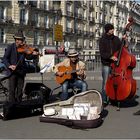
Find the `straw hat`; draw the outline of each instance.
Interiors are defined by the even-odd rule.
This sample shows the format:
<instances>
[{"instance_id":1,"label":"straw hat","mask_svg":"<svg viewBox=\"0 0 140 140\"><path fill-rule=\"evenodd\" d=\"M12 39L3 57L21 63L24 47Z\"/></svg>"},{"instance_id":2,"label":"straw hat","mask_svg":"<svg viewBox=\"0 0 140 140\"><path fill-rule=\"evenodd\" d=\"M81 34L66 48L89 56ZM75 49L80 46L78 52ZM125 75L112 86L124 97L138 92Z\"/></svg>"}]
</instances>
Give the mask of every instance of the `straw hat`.
<instances>
[{"instance_id":1,"label":"straw hat","mask_svg":"<svg viewBox=\"0 0 140 140\"><path fill-rule=\"evenodd\" d=\"M74 49L69 49L68 53L68 57L77 56L80 54Z\"/></svg>"}]
</instances>

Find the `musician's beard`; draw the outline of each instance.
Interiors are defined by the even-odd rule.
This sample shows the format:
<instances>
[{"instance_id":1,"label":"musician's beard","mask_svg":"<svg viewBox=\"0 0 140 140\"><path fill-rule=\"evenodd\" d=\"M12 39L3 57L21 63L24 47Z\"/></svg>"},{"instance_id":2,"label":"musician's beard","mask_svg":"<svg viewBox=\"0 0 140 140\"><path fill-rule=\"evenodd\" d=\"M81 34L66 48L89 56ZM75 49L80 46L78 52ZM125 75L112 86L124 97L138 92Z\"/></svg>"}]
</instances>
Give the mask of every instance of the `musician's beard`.
<instances>
[{"instance_id":1,"label":"musician's beard","mask_svg":"<svg viewBox=\"0 0 140 140\"><path fill-rule=\"evenodd\" d=\"M75 64L78 62L78 59L74 59L76 60L71 60L72 63Z\"/></svg>"}]
</instances>

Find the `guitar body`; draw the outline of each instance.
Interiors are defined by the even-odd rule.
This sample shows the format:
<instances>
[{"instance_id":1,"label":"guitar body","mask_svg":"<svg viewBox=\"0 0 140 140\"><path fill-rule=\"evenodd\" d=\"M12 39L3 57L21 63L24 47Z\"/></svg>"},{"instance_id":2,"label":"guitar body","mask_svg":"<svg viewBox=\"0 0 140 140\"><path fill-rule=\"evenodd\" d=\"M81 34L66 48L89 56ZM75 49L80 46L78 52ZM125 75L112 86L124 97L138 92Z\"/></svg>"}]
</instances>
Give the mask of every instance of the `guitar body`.
<instances>
[{"instance_id":1,"label":"guitar body","mask_svg":"<svg viewBox=\"0 0 140 140\"><path fill-rule=\"evenodd\" d=\"M56 76L56 81L58 84L62 84L65 80L70 79L72 78L71 74L72 70L72 67L71 66L65 67L67 66L59 66L58 69L59 72L64 72L64 75L60 77L61 76Z\"/></svg>"}]
</instances>

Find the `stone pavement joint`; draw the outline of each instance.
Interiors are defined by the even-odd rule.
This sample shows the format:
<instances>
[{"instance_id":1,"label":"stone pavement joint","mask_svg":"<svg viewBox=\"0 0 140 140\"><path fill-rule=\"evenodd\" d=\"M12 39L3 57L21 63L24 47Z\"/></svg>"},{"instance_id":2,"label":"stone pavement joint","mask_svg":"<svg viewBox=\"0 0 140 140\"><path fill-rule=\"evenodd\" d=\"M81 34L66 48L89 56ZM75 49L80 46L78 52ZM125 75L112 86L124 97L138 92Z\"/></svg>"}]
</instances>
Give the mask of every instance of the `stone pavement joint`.
<instances>
[{"instance_id":1,"label":"stone pavement joint","mask_svg":"<svg viewBox=\"0 0 140 140\"><path fill-rule=\"evenodd\" d=\"M46 73L45 73L41 75L40 73L29 73L27 74L25 79L28 80L42 80L43 77L43 80L55 80L55 76L54 73L50 72ZM87 74L86 80L102 80L102 77L101 72L88 71ZM134 72L133 77L135 80L140 80L140 72Z\"/></svg>"}]
</instances>

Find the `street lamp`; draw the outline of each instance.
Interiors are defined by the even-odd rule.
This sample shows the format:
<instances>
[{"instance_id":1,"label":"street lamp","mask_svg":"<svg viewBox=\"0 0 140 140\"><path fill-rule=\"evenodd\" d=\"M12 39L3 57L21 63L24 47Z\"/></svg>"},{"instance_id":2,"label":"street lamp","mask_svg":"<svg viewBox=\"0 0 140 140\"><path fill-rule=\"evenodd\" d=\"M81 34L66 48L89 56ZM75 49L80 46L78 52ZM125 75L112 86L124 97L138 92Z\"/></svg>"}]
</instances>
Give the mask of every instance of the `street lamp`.
<instances>
[{"instance_id":1,"label":"street lamp","mask_svg":"<svg viewBox=\"0 0 140 140\"><path fill-rule=\"evenodd\" d=\"M53 38L56 43L55 46L56 44L56 60L55 60L57 64L59 62L58 55L58 42L64 41L63 40L63 36L62 27L59 23L59 20L62 15L61 8L60 10L61 1L53 1L54 10L53 8L54 14L54 23L53 34Z\"/></svg>"}]
</instances>

